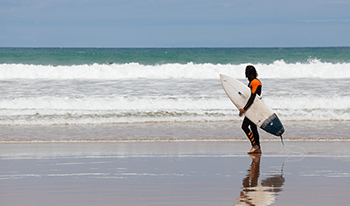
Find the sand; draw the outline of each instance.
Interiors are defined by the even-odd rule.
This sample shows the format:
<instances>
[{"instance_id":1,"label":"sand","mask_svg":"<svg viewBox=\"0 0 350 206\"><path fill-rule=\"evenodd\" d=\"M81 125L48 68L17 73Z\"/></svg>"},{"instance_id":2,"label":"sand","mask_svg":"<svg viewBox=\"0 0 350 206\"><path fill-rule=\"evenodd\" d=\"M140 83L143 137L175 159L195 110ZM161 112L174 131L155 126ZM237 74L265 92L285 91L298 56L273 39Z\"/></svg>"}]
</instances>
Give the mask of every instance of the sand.
<instances>
[{"instance_id":1,"label":"sand","mask_svg":"<svg viewBox=\"0 0 350 206\"><path fill-rule=\"evenodd\" d=\"M49 142L41 141L24 142L7 141L0 143L0 201L2 206L79 205L185 205L295 205L347 205L350 199L350 153L348 149L350 144L346 136L332 140L330 133L324 128L324 136L319 136L322 140L298 141L292 138L286 140L286 149L279 141L263 140L262 145L263 153L261 157L247 155L250 145L246 139L232 141L188 140L182 141L176 140L166 141L162 138L150 141L72 142ZM22 130L21 135L25 136L23 127L7 128L7 130ZM312 135L321 131L308 127ZM54 127L49 131L59 132L62 127ZM67 139L77 132L65 133ZM31 126L29 130L35 130Z\"/></svg>"},{"instance_id":2,"label":"sand","mask_svg":"<svg viewBox=\"0 0 350 206\"><path fill-rule=\"evenodd\" d=\"M0 180L1 186L1 205L183 205L233 205L241 201L260 201L260 205L325 205L346 204L350 199L350 190L348 186L350 179L350 156L346 148L350 147L350 142L288 142L289 146L296 145L302 147L309 152L306 154L288 153L279 142L263 142L264 150L259 163L258 176L252 175L250 171L254 163L253 158L246 154L247 142L130 142L108 143L28 143L0 144L1 157L0 161L1 167ZM247 176L251 176L250 181L256 179L257 185L242 185ZM323 152L319 152L319 148L329 148ZM247 198L240 198L242 192ZM256 192L260 186L262 192ZM272 182L268 183L270 177Z\"/></svg>"}]
</instances>

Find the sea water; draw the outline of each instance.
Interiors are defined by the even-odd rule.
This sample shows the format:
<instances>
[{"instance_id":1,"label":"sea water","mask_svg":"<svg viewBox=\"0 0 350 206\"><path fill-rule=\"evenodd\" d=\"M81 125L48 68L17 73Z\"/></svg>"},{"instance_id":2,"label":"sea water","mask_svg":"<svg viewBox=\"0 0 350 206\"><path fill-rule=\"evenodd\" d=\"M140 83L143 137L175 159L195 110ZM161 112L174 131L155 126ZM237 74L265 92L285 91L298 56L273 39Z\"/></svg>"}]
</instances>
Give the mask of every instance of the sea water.
<instances>
[{"instance_id":1,"label":"sea water","mask_svg":"<svg viewBox=\"0 0 350 206\"><path fill-rule=\"evenodd\" d=\"M162 123L223 122L239 122L242 118L237 115L237 110L227 97L221 85L219 74L231 75L248 85L244 72L246 66L251 64L255 66L263 85L262 100L275 111L283 122L303 121L308 122L331 122L338 121L345 122L350 120L350 47L321 47L319 48L0 48L0 126L39 126L62 125L93 125L143 123L158 124Z\"/></svg>"}]
</instances>

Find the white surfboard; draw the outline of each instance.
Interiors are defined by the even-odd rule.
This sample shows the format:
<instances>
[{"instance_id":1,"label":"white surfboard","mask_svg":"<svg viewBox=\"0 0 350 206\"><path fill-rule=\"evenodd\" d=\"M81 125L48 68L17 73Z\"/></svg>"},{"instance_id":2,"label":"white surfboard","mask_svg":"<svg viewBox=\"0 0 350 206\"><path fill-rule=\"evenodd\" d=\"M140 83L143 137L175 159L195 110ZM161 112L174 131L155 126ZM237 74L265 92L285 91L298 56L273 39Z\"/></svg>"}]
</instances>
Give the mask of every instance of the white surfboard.
<instances>
[{"instance_id":1,"label":"white surfboard","mask_svg":"<svg viewBox=\"0 0 350 206\"><path fill-rule=\"evenodd\" d=\"M255 124L259 127L268 132L277 136L281 136L284 132L284 128L281 122L273 111L261 100L259 95L257 95L249 109L245 112L245 116L249 119ZM239 109L244 107L249 99L251 94L250 88L239 81L235 78L220 74L221 83L226 93L235 106Z\"/></svg>"}]
</instances>

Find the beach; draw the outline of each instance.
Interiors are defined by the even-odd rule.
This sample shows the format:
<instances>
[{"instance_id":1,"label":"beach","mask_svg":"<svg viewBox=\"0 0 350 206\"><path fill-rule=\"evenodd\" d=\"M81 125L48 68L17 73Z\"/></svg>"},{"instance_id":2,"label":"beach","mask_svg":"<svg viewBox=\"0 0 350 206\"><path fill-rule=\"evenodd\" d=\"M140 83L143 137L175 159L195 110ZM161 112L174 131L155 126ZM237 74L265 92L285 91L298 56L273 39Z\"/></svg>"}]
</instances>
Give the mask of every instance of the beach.
<instances>
[{"instance_id":1,"label":"beach","mask_svg":"<svg viewBox=\"0 0 350 206\"><path fill-rule=\"evenodd\" d=\"M349 125L350 91L350 78L349 47L253 48L22 48L0 47L0 206L82 205L86 206L109 205L127 206L140 205L331 205L347 205L350 199L348 194L350 151ZM227 96L220 82L220 74L231 76L246 85L245 71L246 65L254 65L263 86L260 98L277 114L285 129L283 146L280 138L259 129L263 154L259 156L248 156L251 145L241 128L242 120L237 109Z\"/></svg>"},{"instance_id":2,"label":"beach","mask_svg":"<svg viewBox=\"0 0 350 206\"><path fill-rule=\"evenodd\" d=\"M269 135L262 134L262 145L263 153L259 162L255 162L257 157L252 157L246 154L250 147L248 140L244 139L244 135L232 129L234 135L221 140L206 137L195 139L175 139L185 133L183 124L163 124L156 129L146 125L129 125L144 131L143 138L117 141L107 137L83 142L82 128L65 128L64 137L73 141L44 141L40 141L40 136L52 135L53 140L55 135L62 134L63 127L35 128L27 135L38 135L37 141L9 141L0 143L0 162L1 205L172 205L243 205L244 201L258 201L260 205L324 205L345 204L349 201L350 153L348 149L350 142L344 138L328 139L333 134L324 124L317 127L303 123L298 124L291 122L285 128L299 127L308 131L310 135L323 134L319 140L292 139L299 134L293 130L286 131L284 148L278 138L263 138ZM220 123L192 123L192 135L201 135L200 131L208 127L214 133L228 126L226 122ZM110 125L98 129L109 131L127 126L125 125ZM172 127L172 140L161 128ZM8 130L24 130L29 128L7 127ZM159 139L146 140L158 133ZM148 132L143 128L152 128L153 132ZM248 178L249 185L244 185ZM232 123L236 128L238 123ZM133 134L138 136L137 130ZM166 137L161 137L162 132ZM255 174L250 173L255 169Z\"/></svg>"}]
</instances>

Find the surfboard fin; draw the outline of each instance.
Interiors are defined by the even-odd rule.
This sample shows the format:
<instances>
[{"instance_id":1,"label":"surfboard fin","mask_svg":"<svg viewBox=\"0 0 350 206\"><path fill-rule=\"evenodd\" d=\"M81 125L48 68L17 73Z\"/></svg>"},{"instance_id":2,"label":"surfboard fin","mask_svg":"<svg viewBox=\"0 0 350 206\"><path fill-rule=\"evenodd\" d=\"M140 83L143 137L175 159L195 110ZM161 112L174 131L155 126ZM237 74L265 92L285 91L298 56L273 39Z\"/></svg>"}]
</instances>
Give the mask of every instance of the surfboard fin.
<instances>
[{"instance_id":1,"label":"surfboard fin","mask_svg":"<svg viewBox=\"0 0 350 206\"><path fill-rule=\"evenodd\" d=\"M282 135L280 135L282 145L285 146Z\"/></svg>"}]
</instances>

